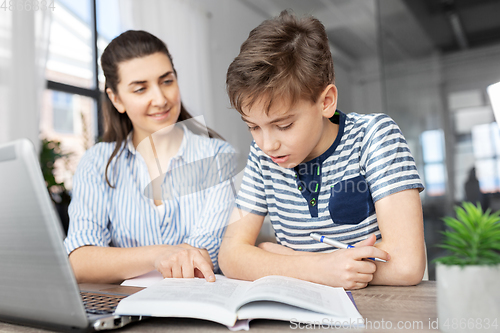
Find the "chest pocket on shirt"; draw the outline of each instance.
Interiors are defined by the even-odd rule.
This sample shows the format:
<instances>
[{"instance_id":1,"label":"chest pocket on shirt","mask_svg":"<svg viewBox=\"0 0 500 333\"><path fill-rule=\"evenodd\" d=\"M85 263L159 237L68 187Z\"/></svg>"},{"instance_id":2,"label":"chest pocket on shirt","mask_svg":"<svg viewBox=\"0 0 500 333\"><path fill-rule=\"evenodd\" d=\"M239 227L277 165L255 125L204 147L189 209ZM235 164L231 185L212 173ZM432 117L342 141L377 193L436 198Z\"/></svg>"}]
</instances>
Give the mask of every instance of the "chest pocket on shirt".
<instances>
[{"instance_id":1,"label":"chest pocket on shirt","mask_svg":"<svg viewBox=\"0 0 500 333\"><path fill-rule=\"evenodd\" d=\"M330 215L334 223L341 224L358 224L375 212L374 204L371 195L368 184L362 175L349 179L340 182L331 187L331 195L329 201L329 209Z\"/></svg>"}]
</instances>

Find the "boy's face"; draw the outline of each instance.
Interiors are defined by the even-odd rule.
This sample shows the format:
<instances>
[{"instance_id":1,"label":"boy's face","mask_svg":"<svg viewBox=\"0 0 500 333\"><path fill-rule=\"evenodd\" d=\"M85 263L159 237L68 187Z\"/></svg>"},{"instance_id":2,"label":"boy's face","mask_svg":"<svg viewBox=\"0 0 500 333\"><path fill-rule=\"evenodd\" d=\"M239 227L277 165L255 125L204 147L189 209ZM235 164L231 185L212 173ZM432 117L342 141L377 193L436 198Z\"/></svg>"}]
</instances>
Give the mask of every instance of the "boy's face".
<instances>
[{"instance_id":1,"label":"boy's face","mask_svg":"<svg viewBox=\"0 0 500 333\"><path fill-rule=\"evenodd\" d=\"M334 85L329 85L315 104L308 100L300 100L294 105L290 107L286 103L274 102L267 116L265 112L266 99L258 100L252 107L242 110L247 115L242 117L248 126L255 141L259 148L281 167L292 168L303 162L308 161L320 155L329 148L335 139L329 136L337 129L329 120L336 110L336 101L337 91Z\"/></svg>"}]
</instances>

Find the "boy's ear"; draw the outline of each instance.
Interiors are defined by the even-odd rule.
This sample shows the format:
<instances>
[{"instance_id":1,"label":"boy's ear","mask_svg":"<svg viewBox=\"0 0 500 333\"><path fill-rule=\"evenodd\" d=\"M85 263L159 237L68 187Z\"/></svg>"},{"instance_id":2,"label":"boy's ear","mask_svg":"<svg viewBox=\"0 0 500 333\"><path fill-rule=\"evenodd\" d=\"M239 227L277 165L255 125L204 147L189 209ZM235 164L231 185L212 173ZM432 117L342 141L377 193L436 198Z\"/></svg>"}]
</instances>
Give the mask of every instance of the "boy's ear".
<instances>
[{"instance_id":1,"label":"boy's ear","mask_svg":"<svg viewBox=\"0 0 500 333\"><path fill-rule=\"evenodd\" d=\"M322 112L323 116L327 118L331 118L334 115L337 108L337 98L338 92L336 86L333 84L329 84L324 90L320 97L322 102Z\"/></svg>"},{"instance_id":2,"label":"boy's ear","mask_svg":"<svg viewBox=\"0 0 500 333\"><path fill-rule=\"evenodd\" d=\"M123 113L126 111L124 105L122 104L120 99L118 95L113 92L110 88L107 88L106 91L107 94L112 103L117 110L118 112Z\"/></svg>"}]
</instances>

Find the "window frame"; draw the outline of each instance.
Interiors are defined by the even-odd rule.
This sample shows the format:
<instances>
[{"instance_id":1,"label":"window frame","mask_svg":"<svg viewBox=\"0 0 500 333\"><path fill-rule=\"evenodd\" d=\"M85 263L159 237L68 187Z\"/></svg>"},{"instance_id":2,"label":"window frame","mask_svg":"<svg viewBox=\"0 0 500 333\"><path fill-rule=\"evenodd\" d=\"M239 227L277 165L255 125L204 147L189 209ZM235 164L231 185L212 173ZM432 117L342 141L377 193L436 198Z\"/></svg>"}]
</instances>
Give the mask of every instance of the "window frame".
<instances>
[{"instance_id":1,"label":"window frame","mask_svg":"<svg viewBox=\"0 0 500 333\"><path fill-rule=\"evenodd\" d=\"M97 0L87 0L90 2L91 18L90 26L92 43L92 61L93 83L93 88L86 88L50 80L47 80L46 89L51 90L88 97L94 99L97 121L97 134L96 141L103 136L102 112L100 100L102 96L102 92L99 87L98 68L98 49L97 42L98 38L97 25Z\"/></svg>"}]
</instances>

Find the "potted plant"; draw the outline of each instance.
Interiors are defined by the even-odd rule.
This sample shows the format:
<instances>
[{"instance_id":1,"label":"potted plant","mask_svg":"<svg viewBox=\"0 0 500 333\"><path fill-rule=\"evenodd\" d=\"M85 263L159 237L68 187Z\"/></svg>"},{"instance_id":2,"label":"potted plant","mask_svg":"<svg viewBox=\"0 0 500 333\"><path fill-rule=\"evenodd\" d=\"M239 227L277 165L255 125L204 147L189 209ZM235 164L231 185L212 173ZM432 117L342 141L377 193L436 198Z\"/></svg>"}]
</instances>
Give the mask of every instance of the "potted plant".
<instances>
[{"instance_id":1,"label":"potted plant","mask_svg":"<svg viewBox=\"0 0 500 333\"><path fill-rule=\"evenodd\" d=\"M69 192L65 186L64 182L57 182L54 175L55 166L55 162L61 158L66 165L70 154L63 153L59 141L43 139L40 154L40 163L45 182L51 198L54 203L62 224L64 232L67 233L69 223L68 208L71 198Z\"/></svg>"},{"instance_id":2,"label":"potted plant","mask_svg":"<svg viewBox=\"0 0 500 333\"><path fill-rule=\"evenodd\" d=\"M476 206L471 203L464 202L461 207L455 207L457 218L446 217L442 220L449 229L443 232L444 238L442 244L438 245L451 253L449 255L436 259L437 301L438 318L439 328L444 332L500 332L500 211L492 214L489 209L484 212L480 204Z\"/></svg>"}]
</instances>

